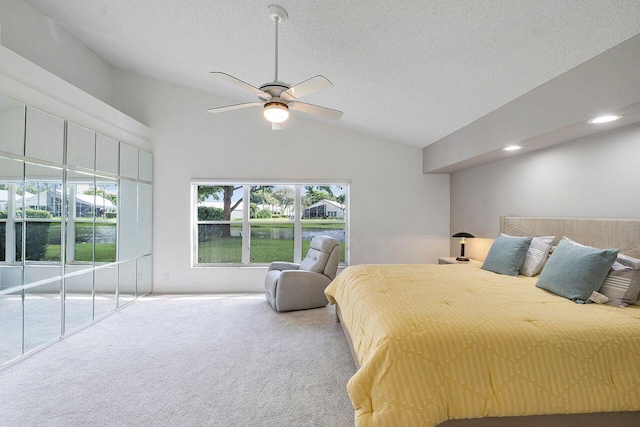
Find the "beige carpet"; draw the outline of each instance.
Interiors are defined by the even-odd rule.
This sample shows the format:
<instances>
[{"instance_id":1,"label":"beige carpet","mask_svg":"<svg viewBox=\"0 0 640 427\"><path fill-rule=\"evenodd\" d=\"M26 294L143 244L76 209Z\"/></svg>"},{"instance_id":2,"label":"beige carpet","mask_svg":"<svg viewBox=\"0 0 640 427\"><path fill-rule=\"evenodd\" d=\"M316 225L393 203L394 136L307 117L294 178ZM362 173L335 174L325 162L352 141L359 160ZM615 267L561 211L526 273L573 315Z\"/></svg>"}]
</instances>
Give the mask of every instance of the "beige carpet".
<instances>
[{"instance_id":1,"label":"beige carpet","mask_svg":"<svg viewBox=\"0 0 640 427\"><path fill-rule=\"evenodd\" d=\"M339 325L335 323L333 307L287 313L274 313L262 295L243 295L235 296L203 295L158 296L144 298L116 313L0 371L1 426L130 426L353 426L353 411L344 387L355 371L348 348Z\"/></svg>"}]
</instances>

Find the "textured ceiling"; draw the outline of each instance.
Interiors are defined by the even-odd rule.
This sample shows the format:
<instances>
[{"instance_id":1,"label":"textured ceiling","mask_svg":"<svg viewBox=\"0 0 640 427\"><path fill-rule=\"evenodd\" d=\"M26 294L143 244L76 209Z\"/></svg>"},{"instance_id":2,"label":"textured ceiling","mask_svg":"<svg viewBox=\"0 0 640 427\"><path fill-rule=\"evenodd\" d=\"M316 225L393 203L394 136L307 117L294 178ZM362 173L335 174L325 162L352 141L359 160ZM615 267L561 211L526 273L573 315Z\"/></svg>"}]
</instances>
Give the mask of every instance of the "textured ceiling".
<instances>
[{"instance_id":1,"label":"textured ceiling","mask_svg":"<svg viewBox=\"0 0 640 427\"><path fill-rule=\"evenodd\" d=\"M457 130L523 94L640 32L640 2L636 0L331 0L273 0L289 12L289 20L280 26L280 80L293 84L320 73L334 83L334 88L308 96L305 101L345 111L339 125L388 139L424 147ZM241 101L253 101L252 97L216 82L208 73L213 70L226 72L257 86L273 79L273 22L265 11L270 1L244 0L27 0L34 6L115 67L164 80L202 89Z\"/></svg>"}]
</instances>

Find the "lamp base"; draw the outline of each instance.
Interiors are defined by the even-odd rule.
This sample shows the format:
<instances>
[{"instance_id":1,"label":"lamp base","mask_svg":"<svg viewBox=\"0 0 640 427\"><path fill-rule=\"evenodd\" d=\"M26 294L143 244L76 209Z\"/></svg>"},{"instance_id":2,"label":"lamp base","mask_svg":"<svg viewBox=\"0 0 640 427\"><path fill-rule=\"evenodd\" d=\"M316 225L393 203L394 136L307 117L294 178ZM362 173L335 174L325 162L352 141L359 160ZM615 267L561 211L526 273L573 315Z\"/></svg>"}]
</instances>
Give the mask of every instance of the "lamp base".
<instances>
[{"instance_id":1,"label":"lamp base","mask_svg":"<svg viewBox=\"0 0 640 427\"><path fill-rule=\"evenodd\" d=\"M466 257L458 257L457 256L456 261L461 261L466 262L470 261L470 259Z\"/></svg>"}]
</instances>

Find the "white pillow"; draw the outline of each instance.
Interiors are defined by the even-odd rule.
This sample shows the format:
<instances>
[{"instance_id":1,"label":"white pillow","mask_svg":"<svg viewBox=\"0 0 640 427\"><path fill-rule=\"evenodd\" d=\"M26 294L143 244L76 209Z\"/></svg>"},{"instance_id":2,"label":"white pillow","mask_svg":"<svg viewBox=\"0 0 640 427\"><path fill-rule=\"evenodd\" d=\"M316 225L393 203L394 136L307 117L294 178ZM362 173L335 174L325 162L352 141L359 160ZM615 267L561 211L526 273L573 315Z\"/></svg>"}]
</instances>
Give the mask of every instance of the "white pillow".
<instances>
[{"instance_id":1,"label":"white pillow","mask_svg":"<svg viewBox=\"0 0 640 427\"><path fill-rule=\"evenodd\" d=\"M619 254L616 261L606 277L599 291L597 291L609 298L608 305L622 307L636 303L640 292L640 260L625 255Z\"/></svg>"},{"instance_id":2,"label":"white pillow","mask_svg":"<svg viewBox=\"0 0 640 427\"><path fill-rule=\"evenodd\" d=\"M526 276L532 277L540 273L543 267L546 262L556 236L544 236L540 237L533 237L524 262L520 270L520 273Z\"/></svg>"},{"instance_id":3,"label":"white pillow","mask_svg":"<svg viewBox=\"0 0 640 427\"><path fill-rule=\"evenodd\" d=\"M640 270L640 259L637 259L627 255L621 254L619 254L616 260L616 262L626 266L630 267L635 270Z\"/></svg>"}]
</instances>

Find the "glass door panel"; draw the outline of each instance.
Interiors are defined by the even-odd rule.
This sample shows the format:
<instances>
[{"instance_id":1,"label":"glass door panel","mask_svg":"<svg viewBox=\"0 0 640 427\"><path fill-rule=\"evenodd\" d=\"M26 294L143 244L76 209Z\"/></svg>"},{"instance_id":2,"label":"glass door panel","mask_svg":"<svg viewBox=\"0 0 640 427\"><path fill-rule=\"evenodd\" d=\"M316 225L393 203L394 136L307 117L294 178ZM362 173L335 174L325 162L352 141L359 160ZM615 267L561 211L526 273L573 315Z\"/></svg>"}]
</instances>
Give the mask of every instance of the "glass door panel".
<instances>
[{"instance_id":1,"label":"glass door panel","mask_svg":"<svg viewBox=\"0 0 640 427\"><path fill-rule=\"evenodd\" d=\"M138 227L138 257L151 254L152 250L152 186L149 184L138 183L138 215L137 219Z\"/></svg>"},{"instance_id":2,"label":"glass door panel","mask_svg":"<svg viewBox=\"0 0 640 427\"><path fill-rule=\"evenodd\" d=\"M66 260L65 273L76 272L92 268L94 260L94 222L99 209L95 200L100 196L95 184L95 176L72 171L67 171L66 214Z\"/></svg>"},{"instance_id":3,"label":"glass door panel","mask_svg":"<svg viewBox=\"0 0 640 427\"><path fill-rule=\"evenodd\" d=\"M22 285L22 266L21 262L22 255L21 232L19 233L20 245L16 239L18 227L21 231L22 217L22 210L24 187L23 183L24 177L24 162L0 157L0 290Z\"/></svg>"},{"instance_id":4,"label":"glass door panel","mask_svg":"<svg viewBox=\"0 0 640 427\"><path fill-rule=\"evenodd\" d=\"M139 297L147 293L151 292L152 284L152 256L145 256L137 259L137 296Z\"/></svg>"},{"instance_id":5,"label":"glass door panel","mask_svg":"<svg viewBox=\"0 0 640 427\"><path fill-rule=\"evenodd\" d=\"M25 255L25 284L33 283L62 275L61 253L62 247L61 224L63 209L62 169L35 165L27 163L25 167L25 182L24 193L25 221L26 231L22 233L22 227L16 227L16 240L21 244L23 236L25 239L24 247Z\"/></svg>"},{"instance_id":6,"label":"glass door panel","mask_svg":"<svg viewBox=\"0 0 640 427\"><path fill-rule=\"evenodd\" d=\"M23 317L22 290L12 293L0 295L0 365L22 355L22 322Z\"/></svg>"},{"instance_id":7,"label":"glass door panel","mask_svg":"<svg viewBox=\"0 0 640 427\"><path fill-rule=\"evenodd\" d=\"M91 322L93 319L93 272L65 277L65 333Z\"/></svg>"},{"instance_id":8,"label":"glass door panel","mask_svg":"<svg viewBox=\"0 0 640 427\"><path fill-rule=\"evenodd\" d=\"M118 200L118 213L119 229L120 233L119 238L119 261L134 259L137 257L138 240L137 217L137 183L121 179L120 184L120 194Z\"/></svg>"},{"instance_id":9,"label":"glass door panel","mask_svg":"<svg viewBox=\"0 0 640 427\"><path fill-rule=\"evenodd\" d=\"M46 284L31 288L25 289L24 312L24 349L25 353L53 340L61 336L61 298L60 294L61 284L61 280L57 280Z\"/></svg>"},{"instance_id":10,"label":"glass door panel","mask_svg":"<svg viewBox=\"0 0 640 427\"><path fill-rule=\"evenodd\" d=\"M118 196L118 187L117 180L100 177L96 177L96 202L95 231L95 263L98 264L116 262L116 253L118 210L119 203Z\"/></svg>"},{"instance_id":11,"label":"glass door panel","mask_svg":"<svg viewBox=\"0 0 640 427\"><path fill-rule=\"evenodd\" d=\"M104 267L98 268L95 270L94 313L94 318L97 318L116 309L116 292L118 284L118 266L115 264Z\"/></svg>"},{"instance_id":12,"label":"glass door panel","mask_svg":"<svg viewBox=\"0 0 640 427\"><path fill-rule=\"evenodd\" d=\"M24 155L24 141L25 119L25 105L6 97L0 95L0 151L7 153L15 154L20 156Z\"/></svg>"},{"instance_id":13,"label":"glass door panel","mask_svg":"<svg viewBox=\"0 0 640 427\"><path fill-rule=\"evenodd\" d=\"M58 164L63 164L63 152L65 125L63 120L27 106L25 144L25 155L30 158L48 161Z\"/></svg>"},{"instance_id":14,"label":"glass door panel","mask_svg":"<svg viewBox=\"0 0 640 427\"><path fill-rule=\"evenodd\" d=\"M96 133L85 128L76 125L72 123L67 123L67 134L66 141L67 145L66 156L66 164L69 165L93 170L95 167L95 149Z\"/></svg>"},{"instance_id":15,"label":"glass door panel","mask_svg":"<svg viewBox=\"0 0 640 427\"><path fill-rule=\"evenodd\" d=\"M118 306L120 307L134 300L136 296L137 277L136 270L136 259L119 264L119 278L118 283L119 289Z\"/></svg>"}]
</instances>

